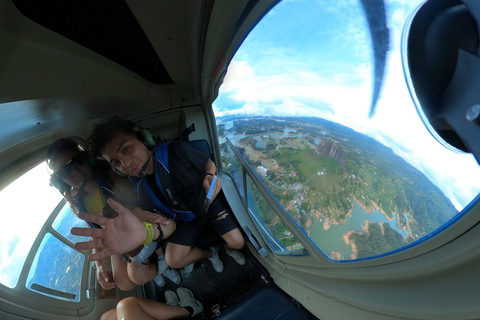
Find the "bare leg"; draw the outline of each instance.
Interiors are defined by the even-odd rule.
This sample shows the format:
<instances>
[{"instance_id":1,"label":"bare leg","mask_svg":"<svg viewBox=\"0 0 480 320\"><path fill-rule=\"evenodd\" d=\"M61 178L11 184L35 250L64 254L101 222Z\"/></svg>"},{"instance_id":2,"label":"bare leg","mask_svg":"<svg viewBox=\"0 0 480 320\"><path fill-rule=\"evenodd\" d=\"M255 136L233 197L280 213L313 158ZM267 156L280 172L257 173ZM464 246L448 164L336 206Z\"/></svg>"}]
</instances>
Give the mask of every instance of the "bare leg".
<instances>
[{"instance_id":1,"label":"bare leg","mask_svg":"<svg viewBox=\"0 0 480 320\"><path fill-rule=\"evenodd\" d=\"M118 303L116 310L117 312L117 319L125 318L125 320L163 320L172 319L177 317L190 315L189 313L184 307L172 306L152 300L135 297L129 297L122 300Z\"/></svg>"},{"instance_id":2,"label":"bare leg","mask_svg":"<svg viewBox=\"0 0 480 320\"><path fill-rule=\"evenodd\" d=\"M176 224L174 220L170 219L167 219L171 222L167 225L164 225L160 224L161 229L163 232L163 239L165 239L169 237L175 230L176 228Z\"/></svg>"},{"instance_id":3,"label":"bare leg","mask_svg":"<svg viewBox=\"0 0 480 320\"><path fill-rule=\"evenodd\" d=\"M223 235L222 236L222 237L226 243L227 248L232 250L234 249L238 250L242 249L245 243L244 239L239 229L237 228ZM217 221L222 220L220 219L224 219L230 214L226 211L221 211L217 216Z\"/></svg>"},{"instance_id":4,"label":"bare leg","mask_svg":"<svg viewBox=\"0 0 480 320\"><path fill-rule=\"evenodd\" d=\"M222 238L225 240L227 248L232 250L234 249L239 250L243 248L245 243L244 239L239 229L237 228L223 235Z\"/></svg>"},{"instance_id":5,"label":"bare leg","mask_svg":"<svg viewBox=\"0 0 480 320\"><path fill-rule=\"evenodd\" d=\"M137 284L131 281L129 277L127 272L128 264L123 261L123 257L120 255L113 255L111 258L113 276L117 287L121 290L126 291L132 290Z\"/></svg>"},{"instance_id":6,"label":"bare leg","mask_svg":"<svg viewBox=\"0 0 480 320\"><path fill-rule=\"evenodd\" d=\"M161 247L157 249L156 248L155 252L157 255L159 257L164 254L164 249Z\"/></svg>"},{"instance_id":7,"label":"bare leg","mask_svg":"<svg viewBox=\"0 0 480 320\"><path fill-rule=\"evenodd\" d=\"M137 284L138 285L142 285L146 283L158 275L157 267L156 263L151 263L147 265L141 265L137 268L133 268L128 265L127 270L128 275L131 281Z\"/></svg>"},{"instance_id":8,"label":"bare leg","mask_svg":"<svg viewBox=\"0 0 480 320\"><path fill-rule=\"evenodd\" d=\"M112 309L106 312L101 316L100 320L117 320L116 309Z\"/></svg>"},{"instance_id":9,"label":"bare leg","mask_svg":"<svg viewBox=\"0 0 480 320\"><path fill-rule=\"evenodd\" d=\"M203 259L208 258L213 256L213 252L207 249L203 249L196 247L185 246L172 243L168 243L166 249L166 257L167 263L170 267L179 269L184 267L190 264Z\"/></svg>"}]
</instances>

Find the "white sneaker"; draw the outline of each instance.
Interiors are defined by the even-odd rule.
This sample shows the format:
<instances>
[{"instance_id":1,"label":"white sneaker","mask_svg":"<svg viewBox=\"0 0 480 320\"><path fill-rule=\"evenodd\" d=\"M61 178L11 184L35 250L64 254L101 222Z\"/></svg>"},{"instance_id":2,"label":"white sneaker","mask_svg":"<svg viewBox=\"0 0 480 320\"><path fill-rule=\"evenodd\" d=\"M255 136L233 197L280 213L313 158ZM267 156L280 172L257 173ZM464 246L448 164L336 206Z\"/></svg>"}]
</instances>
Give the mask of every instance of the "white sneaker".
<instances>
[{"instance_id":1,"label":"white sneaker","mask_svg":"<svg viewBox=\"0 0 480 320\"><path fill-rule=\"evenodd\" d=\"M169 267L161 274L165 277L171 280L173 283L178 284L181 282L181 278L177 270L176 270Z\"/></svg>"},{"instance_id":2,"label":"white sneaker","mask_svg":"<svg viewBox=\"0 0 480 320\"><path fill-rule=\"evenodd\" d=\"M188 265L183 268L186 273L190 273L192 272L194 267L194 263L192 263Z\"/></svg>"},{"instance_id":3,"label":"white sneaker","mask_svg":"<svg viewBox=\"0 0 480 320\"><path fill-rule=\"evenodd\" d=\"M159 274L153 279L155 283L158 287L163 287L165 285L165 281L164 277L160 274Z\"/></svg>"},{"instance_id":4,"label":"white sneaker","mask_svg":"<svg viewBox=\"0 0 480 320\"><path fill-rule=\"evenodd\" d=\"M168 266L166 262L166 259L164 258L160 260L160 258L158 258L157 262L158 270L158 274L162 274L167 270Z\"/></svg>"},{"instance_id":5,"label":"white sneaker","mask_svg":"<svg viewBox=\"0 0 480 320\"><path fill-rule=\"evenodd\" d=\"M176 306L180 306L179 299L177 295L174 291L168 290L166 290L164 294L165 294L166 303L167 305Z\"/></svg>"},{"instance_id":6,"label":"white sneaker","mask_svg":"<svg viewBox=\"0 0 480 320\"><path fill-rule=\"evenodd\" d=\"M213 256L210 258L209 259L211 262L216 272L220 273L223 271L224 267L223 268L223 263L220 259L217 251L214 247L210 247L210 249L213 253Z\"/></svg>"},{"instance_id":7,"label":"white sneaker","mask_svg":"<svg viewBox=\"0 0 480 320\"><path fill-rule=\"evenodd\" d=\"M185 307L191 307L193 310L193 314L190 315L193 316L197 315L202 312L203 312L203 305L196 299L195 299L193 294L190 290L186 288L180 287L181 288L177 288L177 293L179 298L179 302L180 306Z\"/></svg>"},{"instance_id":8,"label":"white sneaker","mask_svg":"<svg viewBox=\"0 0 480 320\"><path fill-rule=\"evenodd\" d=\"M134 257L133 256L133 261L138 264L140 264L145 260L155 251L156 247L156 243L153 242L143 247L139 253Z\"/></svg>"},{"instance_id":9,"label":"white sneaker","mask_svg":"<svg viewBox=\"0 0 480 320\"><path fill-rule=\"evenodd\" d=\"M225 247L225 249L226 253L230 256L240 265L244 265L246 262L245 255L244 257L243 253L238 250L233 249L233 250L227 248L226 244Z\"/></svg>"}]
</instances>

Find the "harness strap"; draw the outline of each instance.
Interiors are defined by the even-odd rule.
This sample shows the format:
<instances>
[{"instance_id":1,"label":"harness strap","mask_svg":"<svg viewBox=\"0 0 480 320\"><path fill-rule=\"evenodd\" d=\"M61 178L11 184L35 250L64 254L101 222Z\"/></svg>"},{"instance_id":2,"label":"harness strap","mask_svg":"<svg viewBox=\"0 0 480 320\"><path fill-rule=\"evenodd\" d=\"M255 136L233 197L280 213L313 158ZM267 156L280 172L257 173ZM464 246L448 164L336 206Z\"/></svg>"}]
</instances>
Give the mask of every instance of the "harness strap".
<instances>
[{"instance_id":1,"label":"harness strap","mask_svg":"<svg viewBox=\"0 0 480 320\"><path fill-rule=\"evenodd\" d=\"M168 169L168 145L169 144L165 143L159 146L162 147L155 151L155 159L157 160L155 163L155 179L158 186L163 195L171 208L178 212L184 212L186 213L191 212L181 201L177 195L174 188L171 178L170 172Z\"/></svg>"},{"instance_id":2,"label":"harness strap","mask_svg":"<svg viewBox=\"0 0 480 320\"><path fill-rule=\"evenodd\" d=\"M140 183L150 198L154 203L155 205L160 211L176 221L178 220L178 218L175 213L174 211L173 211L162 203L158 198L150 187L148 183L145 179L144 180L143 178L137 186L137 194L139 194L138 189L140 185Z\"/></svg>"},{"instance_id":3,"label":"harness strap","mask_svg":"<svg viewBox=\"0 0 480 320\"><path fill-rule=\"evenodd\" d=\"M168 143L163 143L156 146L154 150L155 181L158 188L164 197L166 202L167 202L168 208L161 202L152 190L146 180L141 181L143 187L151 199L157 207L175 220L179 219L186 222L193 220L195 218L195 214L184 205L176 194L173 185L168 167ZM167 208L165 212L165 208Z\"/></svg>"}]
</instances>

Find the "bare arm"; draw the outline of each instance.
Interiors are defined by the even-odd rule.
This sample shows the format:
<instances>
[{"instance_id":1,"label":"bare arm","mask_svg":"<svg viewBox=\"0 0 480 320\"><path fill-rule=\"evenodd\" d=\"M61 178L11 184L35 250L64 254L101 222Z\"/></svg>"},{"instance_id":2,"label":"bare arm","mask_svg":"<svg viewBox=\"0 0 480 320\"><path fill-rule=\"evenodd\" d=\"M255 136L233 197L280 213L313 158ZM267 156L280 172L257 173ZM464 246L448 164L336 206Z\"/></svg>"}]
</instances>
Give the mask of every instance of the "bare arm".
<instances>
[{"instance_id":1,"label":"bare arm","mask_svg":"<svg viewBox=\"0 0 480 320\"><path fill-rule=\"evenodd\" d=\"M144 221L154 223L158 223L164 226L168 226L170 224L175 221L171 219L166 218L159 214L158 214L148 211L143 210L140 206L136 206L131 210L134 215L141 221Z\"/></svg>"},{"instance_id":2,"label":"bare arm","mask_svg":"<svg viewBox=\"0 0 480 320\"><path fill-rule=\"evenodd\" d=\"M103 289L108 290L115 288L115 282L113 281L109 281L108 275L104 263L104 259L101 259L96 261L95 260L97 280ZM95 249L93 250L94 254L103 249Z\"/></svg>"},{"instance_id":3,"label":"bare arm","mask_svg":"<svg viewBox=\"0 0 480 320\"><path fill-rule=\"evenodd\" d=\"M166 218L158 214L152 213L153 212L143 210L141 207L136 207L132 209L132 213L141 221L151 222L155 224L158 223L163 233L163 239L167 238L174 232L176 228L176 224L174 220L169 218Z\"/></svg>"}]
</instances>

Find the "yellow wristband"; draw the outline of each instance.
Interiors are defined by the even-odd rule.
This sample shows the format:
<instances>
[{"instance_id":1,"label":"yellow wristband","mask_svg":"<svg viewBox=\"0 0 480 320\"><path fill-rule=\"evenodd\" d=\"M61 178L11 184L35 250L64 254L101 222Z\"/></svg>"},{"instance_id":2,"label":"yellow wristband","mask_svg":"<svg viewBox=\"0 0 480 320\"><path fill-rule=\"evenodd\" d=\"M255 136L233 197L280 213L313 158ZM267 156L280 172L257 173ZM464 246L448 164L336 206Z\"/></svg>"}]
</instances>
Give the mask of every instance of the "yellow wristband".
<instances>
[{"instance_id":1,"label":"yellow wristband","mask_svg":"<svg viewBox=\"0 0 480 320\"><path fill-rule=\"evenodd\" d=\"M147 222L143 222L145 226L147 233L147 238L143 244L143 245L147 245L151 243L153 241L154 237L154 231L153 226L151 223Z\"/></svg>"}]
</instances>

